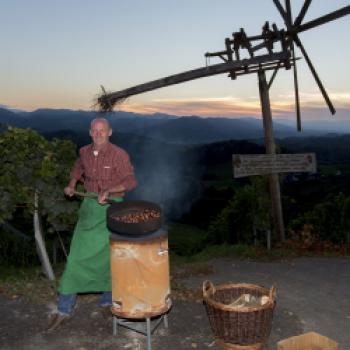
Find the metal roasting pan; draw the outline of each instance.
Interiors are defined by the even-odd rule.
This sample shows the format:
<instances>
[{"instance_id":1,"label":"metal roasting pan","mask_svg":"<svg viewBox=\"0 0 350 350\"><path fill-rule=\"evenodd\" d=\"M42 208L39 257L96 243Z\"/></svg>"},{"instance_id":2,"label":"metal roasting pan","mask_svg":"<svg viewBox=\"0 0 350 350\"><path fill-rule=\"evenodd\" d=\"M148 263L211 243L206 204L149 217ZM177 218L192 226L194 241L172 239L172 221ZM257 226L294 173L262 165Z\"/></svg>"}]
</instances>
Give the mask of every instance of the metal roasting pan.
<instances>
[{"instance_id":1,"label":"metal roasting pan","mask_svg":"<svg viewBox=\"0 0 350 350\"><path fill-rule=\"evenodd\" d=\"M107 210L107 226L109 230L120 235L131 236L142 236L150 234L156 231L161 228L162 222L161 207L157 204L152 202L140 200L131 200L123 202L118 203L116 202L111 204ZM147 221L136 223L126 223L118 221L112 217L120 215L125 215L133 213L141 212L146 209L159 211L161 217L157 218L152 218Z\"/></svg>"}]
</instances>

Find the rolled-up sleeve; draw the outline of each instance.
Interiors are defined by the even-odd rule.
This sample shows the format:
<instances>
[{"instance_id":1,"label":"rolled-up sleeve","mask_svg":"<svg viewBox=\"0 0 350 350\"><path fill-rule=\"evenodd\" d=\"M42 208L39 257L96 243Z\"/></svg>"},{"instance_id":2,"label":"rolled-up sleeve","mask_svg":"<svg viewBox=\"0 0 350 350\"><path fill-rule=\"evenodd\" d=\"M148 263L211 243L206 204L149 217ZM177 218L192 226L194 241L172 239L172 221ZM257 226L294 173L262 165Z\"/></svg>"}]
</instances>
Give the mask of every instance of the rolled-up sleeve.
<instances>
[{"instance_id":1,"label":"rolled-up sleeve","mask_svg":"<svg viewBox=\"0 0 350 350\"><path fill-rule=\"evenodd\" d=\"M80 157L75 161L75 162L70 173L70 178L72 179L81 180L82 176L84 172L84 170Z\"/></svg>"},{"instance_id":2,"label":"rolled-up sleeve","mask_svg":"<svg viewBox=\"0 0 350 350\"><path fill-rule=\"evenodd\" d=\"M121 185L125 187L126 191L130 191L134 189L137 185L137 182L134 173L134 168L130 161L130 159L127 153L125 152L120 152L120 154L116 161L114 168L116 172L115 177L118 180L113 183L114 186Z\"/></svg>"}]
</instances>

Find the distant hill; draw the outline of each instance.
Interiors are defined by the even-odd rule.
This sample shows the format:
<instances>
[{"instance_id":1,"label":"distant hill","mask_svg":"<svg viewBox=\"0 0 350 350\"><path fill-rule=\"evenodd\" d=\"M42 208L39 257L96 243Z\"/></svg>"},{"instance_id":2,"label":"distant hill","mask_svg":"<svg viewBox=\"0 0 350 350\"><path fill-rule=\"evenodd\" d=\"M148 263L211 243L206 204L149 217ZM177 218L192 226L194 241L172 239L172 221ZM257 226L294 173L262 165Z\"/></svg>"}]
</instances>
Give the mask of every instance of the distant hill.
<instances>
[{"instance_id":1,"label":"distant hill","mask_svg":"<svg viewBox=\"0 0 350 350\"><path fill-rule=\"evenodd\" d=\"M18 118L16 114L15 113L3 108L0 108L0 123L5 124L16 125L16 126L20 123L22 118Z\"/></svg>"},{"instance_id":2,"label":"distant hill","mask_svg":"<svg viewBox=\"0 0 350 350\"><path fill-rule=\"evenodd\" d=\"M179 143L208 143L234 139L239 140L248 140L259 139L263 137L263 127L261 119L247 118L237 118L233 119L225 118L205 118L194 116L186 116L172 119L152 127L147 128L142 131L150 137L166 142ZM282 138L295 136L296 137L301 135L292 127L277 123L274 123L275 136ZM320 134L320 132L316 133L309 131L305 134L310 135Z\"/></svg>"},{"instance_id":3,"label":"distant hill","mask_svg":"<svg viewBox=\"0 0 350 350\"><path fill-rule=\"evenodd\" d=\"M102 115L97 112L89 111L83 111L79 110L75 111L67 109L39 109L32 112L14 112L0 107L0 123L4 123L19 127L29 127L41 132L54 132L58 130L69 130L77 132L85 131L87 130L92 119ZM115 129L122 132L127 132L136 130L153 125L158 125L164 120L175 118L164 114L156 114L149 117L144 115L127 112L114 112L105 116L110 120L110 122Z\"/></svg>"},{"instance_id":4,"label":"distant hill","mask_svg":"<svg viewBox=\"0 0 350 350\"><path fill-rule=\"evenodd\" d=\"M139 185L128 197L150 200L161 204L167 217L172 218L179 217L190 208L193 201L200 197L202 189L201 180L207 169L215 169L216 165L227 164L227 169L231 169L232 154L255 154L264 153L262 126L261 120L250 118L237 119L188 117L177 117L159 114L152 116L139 115L133 113L119 112L108 115L115 131L111 140L127 150L131 157ZM32 127L48 138L56 137L72 139L79 147L91 141L87 131L90 122L97 114L92 112L44 109L32 112L13 112L0 108L0 123L21 127ZM350 135L316 136L310 131L305 138L306 133L298 134L293 127L281 125L274 123L277 144L282 147L282 153L316 152L318 161L350 162Z\"/></svg>"},{"instance_id":5,"label":"distant hill","mask_svg":"<svg viewBox=\"0 0 350 350\"><path fill-rule=\"evenodd\" d=\"M282 148L282 153L292 152L297 153L315 152L317 156L318 161L329 162L350 162L350 135L339 135L329 134L320 137L290 138L281 139L276 141Z\"/></svg>"},{"instance_id":6,"label":"distant hill","mask_svg":"<svg viewBox=\"0 0 350 350\"><path fill-rule=\"evenodd\" d=\"M110 121L115 133L123 133L134 134L140 136L146 136L162 142L185 144L202 144L234 139L239 140L259 139L263 137L262 119L246 118L238 118L234 119L224 118L204 118L196 116L189 116L179 117L163 114L145 115L127 112L114 112L107 115ZM96 112L84 111L76 111L64 109L41 109L31 112L13 112L0 107L0 123L20 127L30 127L42 133L54 133L64 129L69 133L81 133L87 131L91 120L100 114ZM301 134L297 132L293 126L285 125L275 120L274 125L275 136L279 138L318 135L323 135L322 131L314 131L311 129L305 131Z\"/></svg>"}]
</instances>

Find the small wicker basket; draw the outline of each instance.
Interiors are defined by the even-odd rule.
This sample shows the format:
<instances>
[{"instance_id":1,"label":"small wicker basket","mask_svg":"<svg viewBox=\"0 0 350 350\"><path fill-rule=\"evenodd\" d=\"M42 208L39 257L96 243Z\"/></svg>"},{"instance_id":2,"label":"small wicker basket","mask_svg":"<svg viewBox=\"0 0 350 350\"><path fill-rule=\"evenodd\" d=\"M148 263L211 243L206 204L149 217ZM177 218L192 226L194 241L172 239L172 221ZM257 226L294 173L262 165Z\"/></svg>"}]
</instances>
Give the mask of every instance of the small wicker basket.
<instances>
[{"instance_id":1,"label":"small wicker basket","mask_svg":"<svg viewBox=\"0 0 350 350\"><path fill-rule=\"evenodd\" d=\"M216 287L209 281L203 281L203 297L212 330L217 344L224 349L243 350L260 350L265 347L271 331L273 315L273 311L276 303L276 290L274 286L269 290L259 286L251 284L238 284L230 283L221 285ZM228 305L234 300L238 298L243 294L248 294L248 293L256 297L268 296L269 298L266 304L259 306L244 306L240 307Z\"/></svg>"}]
</instances>

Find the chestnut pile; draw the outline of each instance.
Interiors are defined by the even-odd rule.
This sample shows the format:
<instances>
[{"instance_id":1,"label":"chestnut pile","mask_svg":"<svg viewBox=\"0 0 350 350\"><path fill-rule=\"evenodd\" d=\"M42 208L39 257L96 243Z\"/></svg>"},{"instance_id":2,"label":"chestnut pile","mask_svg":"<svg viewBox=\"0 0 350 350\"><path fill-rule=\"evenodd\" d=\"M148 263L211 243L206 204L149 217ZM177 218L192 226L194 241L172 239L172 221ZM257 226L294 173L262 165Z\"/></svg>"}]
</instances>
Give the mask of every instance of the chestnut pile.
<instances>
[{"instance_id":1,"label":"chestnut pile","mask_svg":"<svg viewBox=\"0 0 350 350\"><path fill-rule=\"evenodd\" d=\"M120 222L127 223L139 223L148 221L160 217L160 213L158 210L150 209L143 209L145 210L130 213L121 215L116 215L112 216L115 220Z\"/></svg>"}]
</instances>

